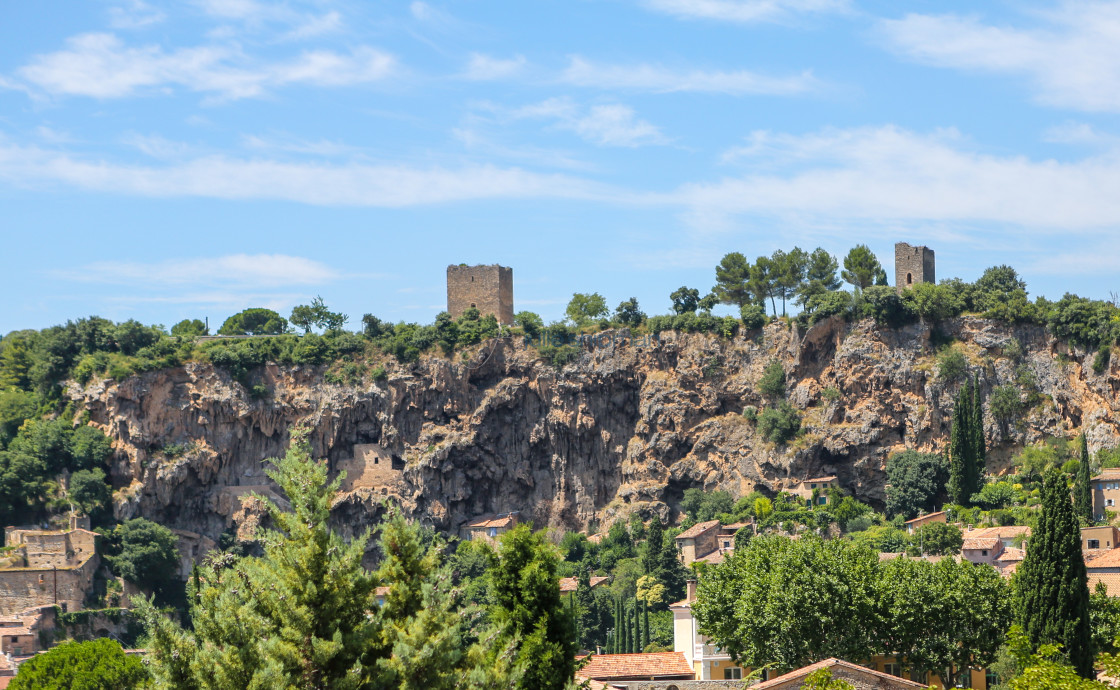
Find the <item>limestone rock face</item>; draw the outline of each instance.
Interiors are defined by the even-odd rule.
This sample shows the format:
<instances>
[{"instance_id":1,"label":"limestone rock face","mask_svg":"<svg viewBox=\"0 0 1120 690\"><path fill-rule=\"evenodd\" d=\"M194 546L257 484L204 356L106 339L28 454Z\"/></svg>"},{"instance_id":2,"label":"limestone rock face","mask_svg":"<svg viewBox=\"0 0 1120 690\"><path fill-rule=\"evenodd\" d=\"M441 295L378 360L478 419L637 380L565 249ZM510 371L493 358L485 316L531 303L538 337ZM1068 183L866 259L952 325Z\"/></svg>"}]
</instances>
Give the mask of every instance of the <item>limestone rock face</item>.
<instances>
[{"instance_id":1,"label":"limestone rock face","mask_svg":"<svg viewBox=\"0 0 1120 690\"><path fill-rule=\"evenodd\" d=\"M941 324L937 332L922 324L893 329L830 318L805 331L777 322L749 338L663 332L658 342L602 337L559 371L518 339L492 341L453 361L433 356L409 366L385 361L389 377L355 386L328 384L322 367L265 367L253 378L270 392L259 400L221 370L201 363L68 389L77 410L114 439L117 517L143 516L215 539L229 527L245 536L263 515L260 502L247 496L275 496L263 460L284 453L292 427L308 427L314 451L349 476L334 512L340 527L356 533L373 523L390 500L429 525L453 533L466 520L479 514L518 511L523 521L574 528L606 523L636 510L671 520L686 488L777 492L808 476L837 475L841 485L862 500L877 504L884 500L884 465L889 454L908 447L937 452L947 443L955 384L938 381L933 343L959 339L986 394L1029 373L1041 399L1022 423L1006 428L986 414L990 469L999 473L1019 447L1051 435L1087 433L1091 450L1120 443L1117 366L1097 375L1092 369L1093 353L1073 350L1038 327L1017 327L964 316ZM804 435L784 447L767 442L741 413L772 404L755 390L764 367L776 359L786 369L788 400L802 412ZM1005 354L1016 338L1022 357L1014 361Z\"/></svg>"}]
</instances>

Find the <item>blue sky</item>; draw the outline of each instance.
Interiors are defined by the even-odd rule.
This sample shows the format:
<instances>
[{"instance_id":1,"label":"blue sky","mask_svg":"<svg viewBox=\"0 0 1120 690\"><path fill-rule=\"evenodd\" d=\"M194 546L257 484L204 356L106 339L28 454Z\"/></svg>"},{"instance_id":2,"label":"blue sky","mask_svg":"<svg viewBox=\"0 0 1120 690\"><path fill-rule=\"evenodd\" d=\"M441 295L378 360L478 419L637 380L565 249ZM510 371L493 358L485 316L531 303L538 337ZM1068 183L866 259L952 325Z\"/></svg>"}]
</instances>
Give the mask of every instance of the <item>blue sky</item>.
<instances>
[{"instance_id":1,"label":"blue sky","mask_svg":"<svg viewBox=\"0 0 1120 690\"><path fill-rule=\"evenodd\" d=\"M204 0L170 3L134 0L84 0L48 3L0 2L0 227L4 242L0 331L46 326L89 314L169 325L181 319L209 317L212 324L247 306L269 306L283 313L317 295L358 322L367 311L386 319L428 322L444 307L444 268L450 263L499 263L514 267L516 307L558 319L571 293L598 291L613 305L634 295L648 314L668 311L668 293L682 284L708 290L719 258L731 250L753 257L796 245L842 253L864 242L890 267L894 241L930 245L937 253L939 276L974 279L989 265L1011 263L1027 279L1031 293L1056 298L1067 291L1104 299L1115 289L1120 227L1120 2L861 2L857 0L570 0L415 2Z\"/></svg>"}]
</instances>

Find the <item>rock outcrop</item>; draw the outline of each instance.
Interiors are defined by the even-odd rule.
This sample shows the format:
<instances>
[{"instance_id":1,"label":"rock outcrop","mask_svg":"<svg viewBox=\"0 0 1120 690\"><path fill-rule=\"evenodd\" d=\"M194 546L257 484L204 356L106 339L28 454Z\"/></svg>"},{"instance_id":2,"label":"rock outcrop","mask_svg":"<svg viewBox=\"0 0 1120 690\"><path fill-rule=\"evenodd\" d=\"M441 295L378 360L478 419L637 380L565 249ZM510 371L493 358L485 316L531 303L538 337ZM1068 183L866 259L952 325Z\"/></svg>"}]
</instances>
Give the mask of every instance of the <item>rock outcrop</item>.
<instances>
[{"instance_id":1,"label":"rock outcrop","mask_svg":"<svg viewBox=\"0 0 1120 690\"><path fill-rule=\"evenodd\" d=\"M615 337L596 338L575 361L558 370L543 361L535 349L513 338L490 341L451 361L434 355L408 366L386 361L388 378L355 386L327 383L323 367L265 367L254 375L259 396L205 362L68 389L77 409L114 439L117 517L143 516L215 539L226 529L254 524L261 506L240 499L245 493L273 494L262 460L284 453L292 427L308 427L314 451L349 476L335 510L340 526L357 532L375 521L387 500L399 503L405 512L449 533L478 514L515 511L536 524L582 527L639 510L671 519L686 488L776 492L808 476L836 474L844 488L873 505L883 501L885 461L900 449L940 450L947 441L954 384L939 381L932 342L959 340L986 394L997 386L1034 379L1038 402L1021 422L1003 430L989 412L985 420L993 471L1002 471L1015 449L1048 436L1087 433L1091 450L1119 442L1117 368L1094 374L1091 353L1073 350L1037 326L1018 327L967 317L942 322L936 331L922 324L887 330L869 322L824 321L804 332L783 322L737 338L667 332L651 342ZM755 388L765 366L776 359L786 369L789 401L802 412L804 434L785 446L767 442L743 415L744 408L768 405Z\"/></svg>"}]
</instances>

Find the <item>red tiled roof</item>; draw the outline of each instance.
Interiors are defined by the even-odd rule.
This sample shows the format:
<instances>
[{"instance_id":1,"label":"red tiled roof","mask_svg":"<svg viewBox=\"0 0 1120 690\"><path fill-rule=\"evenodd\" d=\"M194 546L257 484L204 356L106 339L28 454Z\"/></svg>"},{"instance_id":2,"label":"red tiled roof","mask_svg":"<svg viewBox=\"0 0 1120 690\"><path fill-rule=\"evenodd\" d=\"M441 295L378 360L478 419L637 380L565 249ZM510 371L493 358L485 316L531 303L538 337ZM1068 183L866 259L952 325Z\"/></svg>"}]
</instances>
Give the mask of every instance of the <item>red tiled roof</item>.
<instances>
[{"instance_id":1,"label":"red tiled roof","mask_svg":"<svg viewBox=\"0 0 1120 690\"><path fill-rule=\"evenodd\" d=\"M1090 569L1097 568L1115 568L1120 567L1120 548L1114 549L1106 550L1100 555L1093 557L1092 552L1086 555L1091 559L1086 562L1086 568Z\"/></svg>"},{"instance_id":2,"label":"red tiled roof","mask_svg":"<svg viewBox=\"0 0 1120 690\"><path fill-rule=\"evenodd\" d=\"M764 690L777 687L807 676L820 669L840 667L848 671L878 679L880 687L911 688L927 688L928 686L870 669L835 658L831 658L802 668L762 683L752 686L752 690ZM889 681L891 685L886 685L881 681Z\"/></svg>"},{"instance_id":3,"label":"red tiled roof","mask_svg":"<svg viewBox=\"0 0 1120 690\"><path fill-rule=\"evenodd\" d=\"M512 526L516 522L516 518L511 514L501 514L499 515L488 515L478 517L466 523L465 527L469 529L478 529L494 527L496 528Z\"/></svg>"},{"instance_id":4,"label":"red tiled roof","mask_svg":"<svg viewBox=\"0 0 1120 690\"><path fill-rule=\"evenodd\" d=\"M725 558L725 553L717 550L710 553L704 557L695 559L693 563L706 563L712 565L718 565L723 563Z\"/></svg>"},{"instance_id":5,"label":"red tiled roof","mask_svg":"<svg viewBox=\"0 0 1120 690\"><path fill-rule=\"evenodd\" d=\"M680 534L675 538L679 540L682 539L694 538L719 525L719 520L711 520L705 522L697 523Z\"/></svg>"},{"instance_id":6,"label":"red tiled roof","mask_svg":"<svg viewBox=\"0 0 1120 690\"><path fill-rule=\"evenodd\" d=\"M575 592L578 585L578 578L575 577L559 578L559 590L561 593L570 592ZM594 588L608 581L609 577L601 576L594 576L590 578L590 587Z\"/></svg>"},{"instance_id":7,"label":"red tiled roof","mask_svg":"<svg viewBox=\"0 0 1120 690\"><path fill-rule=\"evenodd\" d=\"M381 586L376 588L375 589L375 596L387 596L390 591L390 586Z\"/></svg>"},{"instance_id":8,"label":"red tiled roof","mask_svg":"<svg viewBox=\"0 0 1120 690\"><path fill-rule=\"evenodd\" d=\"M906 521L905 525L918 522L926 521L937 516L945 515L945 511L939 511L932 513L910 520Z\"/></svg>"},{"instance_id":9,"label":"red tiled roof","mask_svg":"<svg viewBox=\"0 0 1120 690\"><path fill-rule=\"evenodd\" d=\"M1092 480L1120 480L1120 468L1106 468L1101 470L1097 476L1092 477Z\"/></svg>"},{"instance_id":10,"label":"red tiled roof","mask_svg":"<svg viewBox=\"0 0 1120 690\"><path fill-rule=\"evenodd\" d=\"M834 481L838 478L835 476L827 476L823 477L809 478L802 480L802 482L829 482Z\"/></svg>"},{"instance_id":11,"label":"red tiled roof","mask_svg":"<svg viewBox=\"0 0 1120 690\"><path fill-rule=\"evenodd\" d=\"M963 539L962 550L994 550L997 546L1001 544L1001 539L994 537L988 538L973 538Z\"/></svg>"},{"instance_id":12,"label":"red tiled roof","mask_svg":"<svg viewBox=\"0 0 1120 690\"><path fill-rule=\"evenodd\" d=\"M694 679L694 672L682 652L660 652L656 653L593 655L587 664L577 671L578 676L595 680L651 679L664 678Z\"/></svg>"},{"instance_id":13,"label":"red tiled roof","mask_svg":"<svg viewBox=\"0 0 1120 690\"><path fill-rule=\"evenodd\" d=\"M1120 597L1120 573L1091 573L1088 573L1088 587L1090 592L1094 592L1098 582L1104 583L1108 595L1112 597Z\"/></svg>"},{"instance_id":14,"label":"red tiled roof","mask_svg":"<svg viewBox=\"0 0 1120 690\"><path fill-rule=\"evenodd\" d=\"M986 538L993 537L1003 539L1010 539L1021 535L1029 538L1031 534L1031 528L1028 526L1017 525L1015 526L1004 526L974 529L964 533L967 538Z\"/></svg>"},{"instance_id":15,"label":"red tiled roof","mask_svg":"<svg viewBox=\"0 0 1120 690\"><path fill-rule=\"evenodd\" d=\"M1012 548L1010 547L1005 549L1003 553L996 559L997 562L1002 563L1014 563L1021 562L1025 557L1025 551L1022 549Z\"/></svg>"}]
</instances>

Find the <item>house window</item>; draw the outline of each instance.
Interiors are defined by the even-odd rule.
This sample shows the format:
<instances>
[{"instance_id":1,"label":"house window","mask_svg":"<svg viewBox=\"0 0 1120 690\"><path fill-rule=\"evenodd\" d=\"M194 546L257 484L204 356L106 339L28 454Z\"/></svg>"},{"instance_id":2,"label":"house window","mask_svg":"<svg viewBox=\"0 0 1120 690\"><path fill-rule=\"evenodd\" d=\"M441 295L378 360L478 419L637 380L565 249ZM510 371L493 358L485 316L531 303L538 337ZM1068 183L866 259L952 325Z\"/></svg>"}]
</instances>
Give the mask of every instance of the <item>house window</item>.
<instances>
[{"instance_id":1,"label":"house window","mask_svg":"<svg viewBox=\"0 0 1120 690\"><path fill-rule=\"evenodd\" d=\"M916 682L924 684L928 683L928 672L912 669L910 672L910 680Z\"/></svg>"},{"instance_id":2,"label":"house window","mask_svg":"<svg viewBox=\"0 0 1120 690\"><path fill-rule=\"evenodd\" d=\"M985 674L986 687L991 688L999 684L1000 680L999 676L993 671L987 670Z\"/></svg>"},{"instance_id":3,"label":"house window","mask_svg":"<svg viewBox=\"0 0 1120 690\"><path fill-rule=\"evenodd\" d=\"M1106 499L1106 507L1110 507L1114 506L1114 500L1112 499Z\"/></svg>"},{"instance_id":4,"label":"house window","mask_svg":"<svg viewBox=\"0 0 1120 690\"><path fill-rule=\"evenodd\" d=\"M810 488L812 489L816 489L817 487L815 483L811 483Z\"/></svg>"},{"instance_id":5,"label":"house window","mask_svg":"<svg viewBox=\"0 0 1120 690\"><path fill-rule=\"evenodd\" d=\"M490 527L488 531L488 536L492 538L497 536L497 532L495 527Z\"/></svg>"},{"instance_id":6,"label":"house window","mask_svg":"<svg viewBox=\"0 0 1120 690\"><path fill-rule=\"evenodd\" d=\"M972 688L971 679L971 669L965 668L958 673L954 687L959 688Z\"/></svg>"},{"instance_id":7,"label":"house window","mask_svg":"<svg viewBox=\"0 0 1120 690\"><path fill-rule=\"evenodd\" d=\"M742 679L742 669L737 667L733 667L729 668L724 668L724 680L737 680Z\"/></svg>"},{"instance_id":8,"label":"house window","mask_svg":"<svg viewBox=\"0 0 1120 690\"><path fill-rule=\"evenodd\" d=\"M902 676L901 670L901 666L896 663L885 663L884 666L884 672L890 675L898 677Z\"/></svg>"},{"instance_id":9,"label":"house window","mask_svg":"<svg viewBox=\"0 0 1120 690\"><path fill-rule=\"evenodd\" d=\"M725 549L729 549L731 546L731 542L729 541L725 541L723 542L723 546Z\"/></svg>"},{"instance_id":10,"label":"house window","mask_svg":"<svg viewBox=\"0 0 1120 690\"><path fill-rule=\"evenodd\" d=\"M1094 539L1090 539L1087 543L1087 548L1092 549L1096 549L1100 548L1099 544L1099 540Z\"/></svg>"},{"instance_id":11,"label":"house window","mask_svg":"<svg viewBox=\"0 0 1120 690\"><path fill-rule=\"evenodd\" d=\"M821 505L826 505L827 503L827 497L821 496L822 497L818 497L818 504Z\"/></svg>"}]
</instances>

